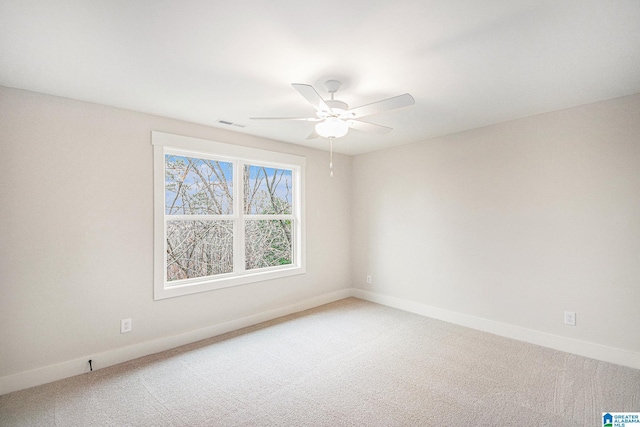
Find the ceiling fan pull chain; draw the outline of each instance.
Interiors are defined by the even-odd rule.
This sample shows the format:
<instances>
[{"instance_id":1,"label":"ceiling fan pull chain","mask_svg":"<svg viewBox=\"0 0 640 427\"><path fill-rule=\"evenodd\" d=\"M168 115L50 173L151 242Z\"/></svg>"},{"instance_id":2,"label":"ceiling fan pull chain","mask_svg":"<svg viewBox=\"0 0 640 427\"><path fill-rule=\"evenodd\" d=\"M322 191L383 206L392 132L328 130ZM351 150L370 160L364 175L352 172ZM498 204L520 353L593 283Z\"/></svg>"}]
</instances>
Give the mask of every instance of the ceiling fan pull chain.
<instances>
[{"instance_id":1,"label":"ceiling fan pull chain","mask_svg":"<svg viewBox=\"0 0 640 427\"><path fill-rule=\"evenodd\" d=\"M329 138L330 144L330 161L329 165L330 169L330 177L333 178L333 139L335 138L331 137Z\"/></svg>"}]
</instances>

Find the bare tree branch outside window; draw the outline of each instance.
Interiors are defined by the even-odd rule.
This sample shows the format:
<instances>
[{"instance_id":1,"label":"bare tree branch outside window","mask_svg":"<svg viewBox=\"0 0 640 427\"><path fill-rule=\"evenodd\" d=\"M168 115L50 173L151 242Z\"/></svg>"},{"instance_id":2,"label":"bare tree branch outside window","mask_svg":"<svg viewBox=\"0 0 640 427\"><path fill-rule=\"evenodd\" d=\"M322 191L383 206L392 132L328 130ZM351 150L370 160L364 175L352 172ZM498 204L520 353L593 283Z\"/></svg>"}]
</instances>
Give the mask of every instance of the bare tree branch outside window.
<instances>
[{"instance_id":1,"label":"bare tree branch outside window","mask_svg":"<svg viewBox=\"0 0 640 427\"><path fill-rule=\"evenodd\" d=\"M233 184L234 164L230 162L166 154L165 159L166 273L167 282L234 272L234 219L229 219L233 214L234 189ZM243 211L245 238L244 246L246 270L293 264L292 220L293 205L292 170L252 165L245 165L242 171L242 184L244 192ZM276 217L268 220L267 215ZM224 214L225 218L215 218Z\"/></svg>"},{"instance_id":2,"label":"bare tree branch outside window","mask_svg":"<svg viewBox=\"0 0 640 427\"><path fill-rule=\"evenodd\" d=\"M245 165L243 182L244 188L244 205L246 214L271 215L292 214L292 170L270 168L261 166ZM245 221L245 266L246 270L290 264L293 262L292 255L292 221L288 219L264 220L249 220Z\"/></svg>"},{"instance_id":3,"label":"bare tree branch outside window","mask_svg":"<svg viewBox=\"0 0 640 427\"><path fill-rule=\"evenodd\" d=\"M167 215L166 233L167 239L167 281L171 281L233 272L233 221L206 219L193 220L177 217L195 215L227 215L233 213L233 163L174 155L165 155L165 215Z\"/></svg>"}]
</instances>

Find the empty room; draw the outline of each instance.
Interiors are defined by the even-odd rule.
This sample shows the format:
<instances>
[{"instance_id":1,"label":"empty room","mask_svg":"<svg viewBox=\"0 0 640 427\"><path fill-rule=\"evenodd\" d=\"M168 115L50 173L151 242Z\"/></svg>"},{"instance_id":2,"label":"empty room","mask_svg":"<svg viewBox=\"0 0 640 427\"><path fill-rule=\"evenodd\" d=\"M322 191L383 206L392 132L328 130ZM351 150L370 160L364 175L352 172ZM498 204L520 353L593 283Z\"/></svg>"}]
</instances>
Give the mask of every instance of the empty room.
<instances>
[{"instance_id":1,"label":"empty room","mask_svg":"<svg viewBox=\"0 0 640 427\"><path fill-rule=\"evenodd\" d=\"M323 1L24 1L0 0L0 426L640 426L640 1L491 0Z\"/></svg>"}]
</instances>

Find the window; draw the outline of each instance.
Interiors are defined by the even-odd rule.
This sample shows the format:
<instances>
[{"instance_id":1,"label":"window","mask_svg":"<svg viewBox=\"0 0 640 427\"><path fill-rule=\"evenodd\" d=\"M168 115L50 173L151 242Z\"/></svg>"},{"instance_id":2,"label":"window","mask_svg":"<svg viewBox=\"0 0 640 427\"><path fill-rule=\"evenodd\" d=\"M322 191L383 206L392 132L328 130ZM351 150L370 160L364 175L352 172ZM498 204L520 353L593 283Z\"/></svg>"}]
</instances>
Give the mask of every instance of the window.
<instances>
[{"instance_id":1,"label":"window","mask_svg":"<svg viewBox=\"0 0 640 427\"><path fill-rule=\"evenodd\" d=\"M154 299L160 299L304 273L305 269L304 214L303 192L305 159L301 157L157 132L152 132L154 150Z\"/></svg>"}]
</instances>

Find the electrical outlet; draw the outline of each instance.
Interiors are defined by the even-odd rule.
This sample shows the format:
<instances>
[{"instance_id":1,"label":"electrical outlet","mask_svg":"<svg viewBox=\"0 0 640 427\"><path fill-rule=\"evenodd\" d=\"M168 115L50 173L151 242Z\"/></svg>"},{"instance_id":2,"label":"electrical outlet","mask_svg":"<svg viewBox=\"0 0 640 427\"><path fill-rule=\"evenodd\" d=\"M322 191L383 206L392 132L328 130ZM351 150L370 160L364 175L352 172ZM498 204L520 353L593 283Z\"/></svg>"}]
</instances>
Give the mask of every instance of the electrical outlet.
<instances>
[{"instance_id":1,"label":"electrical outlet","mask_svg":"<svg viewBox=\"0 0 640 427\"><path fill-rule=\"evenodd\" d=\"M564 314L564 323L567 325L575 326L576 324L576 314L575 312L565 311Z\"/></svg>"},{"instance_id":2,"label":"electrical outlet","mask_svg":"<svg viewBox=\"0 0 640 427\"><path fill-rule=\"evenodd\" d=\"M366 282L367 284L371 284L372 282L372 277L371 275L367 275L366 278Z\"/></svg>"},{"instance_id":3,"label":"electrical outlet","mask_svg":"<svg viewBox=\"0 0 640 427\"><path fill-rule=\"evenodd\" d=\"M127 333L132 331L132 319L130 318L126 319L122 319L121 322L121 333Z\"/></svg>"}]
</instances>

